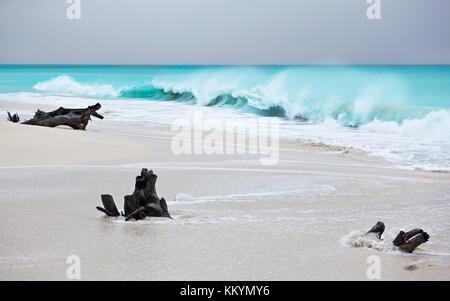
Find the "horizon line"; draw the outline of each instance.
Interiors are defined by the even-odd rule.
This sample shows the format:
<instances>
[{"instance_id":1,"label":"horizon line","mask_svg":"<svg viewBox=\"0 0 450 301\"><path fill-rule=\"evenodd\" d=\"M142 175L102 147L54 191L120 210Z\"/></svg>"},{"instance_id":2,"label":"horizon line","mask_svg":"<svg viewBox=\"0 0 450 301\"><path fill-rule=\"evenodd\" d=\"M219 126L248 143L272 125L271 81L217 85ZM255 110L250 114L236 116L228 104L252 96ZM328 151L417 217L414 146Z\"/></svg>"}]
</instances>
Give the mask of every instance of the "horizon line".
<instances>
[{"instance_id":1,"label":"horizon line","mask_svg":"<svg viewBox=\"0 0 450 301\"><path fill-rule=\"evenodd\" d=\"M55 63L45 64L37 63L39 64L29 63L18 63L4 64L0 63L0 66L119 66L142 67L191 67L235 67L293 67L311 67L318 66L331 67L366 66L433 66L450 66L450 63L428 64L361 64L73 64Z\"/></svg>"}]
</instances>

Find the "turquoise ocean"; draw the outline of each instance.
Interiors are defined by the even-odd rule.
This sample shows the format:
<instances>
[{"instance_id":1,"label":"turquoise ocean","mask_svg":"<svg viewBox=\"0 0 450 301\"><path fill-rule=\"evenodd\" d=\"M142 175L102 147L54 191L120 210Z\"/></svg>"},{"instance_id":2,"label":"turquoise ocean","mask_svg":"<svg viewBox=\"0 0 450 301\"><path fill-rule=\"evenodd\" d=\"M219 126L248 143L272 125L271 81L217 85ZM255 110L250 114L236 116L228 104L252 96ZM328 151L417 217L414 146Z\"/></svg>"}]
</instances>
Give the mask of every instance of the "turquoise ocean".
<instances>
[{"instance_id":1,"label":"turquoise ocean","mask_svg":"<svg viewBox=\"0 0 450 301\"><path fill-rule=\"evenodd\" d=\"M441 171L450 171L450 66L44 66L2 65L0 69L0 100L60 105L83 106L98 100L112 113L107 117L118 121L148 123L171 123L175 118L184 116L187 112L199 109L208 113L208 117L227 118L251 118L256 116L279 119L281 123L281 136L294 139L307 139L335 146L352 147L366 152L370 155L381 156L403 168L418 168ZM0 106L2 115L7 111Z\"/></svg>"}]
</instances>

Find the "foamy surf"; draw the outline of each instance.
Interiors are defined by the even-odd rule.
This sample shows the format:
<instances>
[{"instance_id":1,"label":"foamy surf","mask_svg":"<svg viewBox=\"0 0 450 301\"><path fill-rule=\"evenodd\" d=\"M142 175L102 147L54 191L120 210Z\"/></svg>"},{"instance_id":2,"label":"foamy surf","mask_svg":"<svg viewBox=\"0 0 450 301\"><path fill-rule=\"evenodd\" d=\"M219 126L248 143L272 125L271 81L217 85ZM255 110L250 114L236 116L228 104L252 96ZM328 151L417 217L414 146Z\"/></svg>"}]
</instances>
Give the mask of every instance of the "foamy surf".
<instances>
[{"instance_id":1,"label":"foamy surf","mask_svg":"<svg viewBox=\"0 0 450 301\"><path fill-rule=\"evenodd\" d=\"M394 247L391 242L384 239L380 240L372 233L367 233L367 231L357 230L351 232L340 239L341 245L345 246L349 246L355 248L370 248L381 251L394 251Z\"/></svg>"}]
</instances>

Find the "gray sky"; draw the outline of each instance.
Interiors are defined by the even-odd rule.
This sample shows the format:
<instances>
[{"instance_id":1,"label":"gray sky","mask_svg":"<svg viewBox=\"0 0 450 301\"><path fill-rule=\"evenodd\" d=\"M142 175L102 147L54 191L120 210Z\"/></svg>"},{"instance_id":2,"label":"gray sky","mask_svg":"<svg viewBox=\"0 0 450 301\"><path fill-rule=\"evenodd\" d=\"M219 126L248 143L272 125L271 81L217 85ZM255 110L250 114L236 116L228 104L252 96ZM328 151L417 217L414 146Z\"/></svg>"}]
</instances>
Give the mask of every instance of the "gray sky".
<instances>
[{"instance_id":1,"label":"gray sky","mask_svg":"<svg viewBox=\"0 0 450 301\"><path fill-rule=\"evenodd\" d=\"M450 64L450 0L381 0L381 20L368 20L366 16L368 5L365 0L81 0L81 20L69 20L66 16L67 0L0 0L0 63L63 64L330 64Z\"/></svg>"}]
</instances>

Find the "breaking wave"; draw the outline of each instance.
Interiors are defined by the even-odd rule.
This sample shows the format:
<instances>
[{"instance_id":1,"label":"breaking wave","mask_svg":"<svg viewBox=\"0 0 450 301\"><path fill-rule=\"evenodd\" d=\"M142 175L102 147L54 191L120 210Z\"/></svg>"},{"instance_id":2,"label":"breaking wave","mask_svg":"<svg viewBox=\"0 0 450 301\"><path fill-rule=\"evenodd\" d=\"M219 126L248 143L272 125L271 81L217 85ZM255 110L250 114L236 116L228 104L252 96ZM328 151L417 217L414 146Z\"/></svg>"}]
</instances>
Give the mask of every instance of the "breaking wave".
<instances>
[{"instance_id":1,"label":"breaking wave","mask_svg":"<svg viewBox=\"0 0 450 301\"><path fill-rule=\"evenodd\" d=\"M252 67L187 67L174 70L170 67L141 69L111 67L101 71L102 75L95 73L68 73L37 82L32 88L44 95L59 95L89 98L99 98L115 100L121 100L122 104L130 100L149 100L170 103L182 103L215 108L217 112L223 108L231 109L232 114L240 112L282 118L286 126L280 134L285 137L312 139L330 145L355 148L386 158L390 161L411 164L416 168L440 171L450 171L450 87L447 82L450 77L450 68L412 67L348 67L344 68L322 67L280 67L274 68ZM134 118L148 118L150 107L143 101L134 107L141 110ZM180 112L173 106L173 119L187 108L180 105Z\"/></svg>"},{"instance_id":2,"label":"breaking wave","mask_svg":"<svg viewBox=\"0 0 450 301\"><path fill-rule=\"evenodd\" d=\"M258 85L248 88L233 84L218 84L216 80L212 83L207 81L196 82L189 81L185 83L164 81L154 79L150 82L116 87L110 84L83 84L68 76L62 75L37 84L32 88L43 92L79 96L114 98L135 98L162 101L170 101L189 102L205 106L230 107L264 116L274 116L317 123L329 119L336 120L340 125L348 127L359 127L367 125L367 129L386 131L393 131L416 132L416 130L432 132L433 136L439 136L438 129L445 129L443 139L449 138L450 130L450 109L409 105L376 101L363 96L353 99L336 98L332 95L325 95L320 99L311 90L307 93L300 88L296 93L292 93L292 87L284 91L280 86L280 79L275 78L264 86Z\"/></svg>"}]
</instances>

